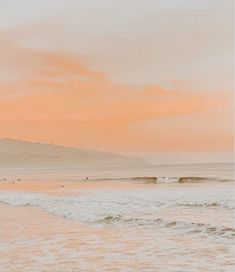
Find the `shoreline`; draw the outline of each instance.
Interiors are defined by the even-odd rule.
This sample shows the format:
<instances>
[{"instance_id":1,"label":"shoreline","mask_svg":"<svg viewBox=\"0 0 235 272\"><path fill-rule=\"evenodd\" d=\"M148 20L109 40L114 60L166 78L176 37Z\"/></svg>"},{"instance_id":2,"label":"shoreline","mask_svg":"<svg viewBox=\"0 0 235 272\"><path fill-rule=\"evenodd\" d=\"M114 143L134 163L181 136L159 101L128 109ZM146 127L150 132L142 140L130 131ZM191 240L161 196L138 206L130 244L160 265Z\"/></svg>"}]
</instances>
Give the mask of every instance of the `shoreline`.
<instances>
[{"instance_id":1,"label":"shoreline","mask_svg":"<svg viewBox=\"0 0 235 272\"><path fill-rule=\"evenodd\" d=\"M198 270L213 271L226 265L228 269L232 268L232 253L231 245L224 240L223 236L214 238L210 233L214 228L225 233L227 228L233 227L232 211L222 209L218 206L181 206L167 207L144 214L148 219L148 215L163 219L163 225L153 224L127 224L117 221L97 224L89 223L83 223L75 218L69 216L64 217L63 213L54 213L53 209L48 211L41 205L29 206L26 201L26 206L20 206L0 203L0 271L13 272L19 271L32 272L41 271L45 272L58 271L87 271L91 272L102 271L108 272L125 270L132 271L160 271L167 266L167 271L174 271L175 266L184 271L190 271L193 263ZM156 192L160 191L167 193L167 196L177 190L186 189L185 193L194 193L197 188L203 193L204 189L209 190L214 188L215 183L173 184L145 184L126 182L58 182L20 181L15 183L5 182L0 182L0 193L23 192L51 195L71 196L77 194L83 194L83 190L103 191L111 189L123 191L148 188L147 192L151 191L153 187L158 188ZM86 206L81 206L84 211L79 210L79 206L75 207L74 212L88 214L93 211ZM231 183L217 183L215 193L227 184L230 189ZM168 252L175 252L175 258ZM112 212L104 215L112 217ZM198 263L198 258L203 261L203 264ZM138 217L139 210L134 210ZM183 226L185 221L187 229Z\"/></svg>"},{"instance_id":2,"label":"shoreline","mask_svg":"<svg viewBox=\"0 0 235 272\"><path fill-rule=\"evenodd\" d=\"M88 226L86 226L74 221L65 219L56 215L48 213L39 207L31 207L13 206L0 203L0 212L1 216L0 225L0 247L5 249L0 251L0 271L49 271L70 271L79 268L79 262L69 253L78 248L82 245L79 236L88 236L90 232L94 231Z\"/></svg>"}]
</instances>

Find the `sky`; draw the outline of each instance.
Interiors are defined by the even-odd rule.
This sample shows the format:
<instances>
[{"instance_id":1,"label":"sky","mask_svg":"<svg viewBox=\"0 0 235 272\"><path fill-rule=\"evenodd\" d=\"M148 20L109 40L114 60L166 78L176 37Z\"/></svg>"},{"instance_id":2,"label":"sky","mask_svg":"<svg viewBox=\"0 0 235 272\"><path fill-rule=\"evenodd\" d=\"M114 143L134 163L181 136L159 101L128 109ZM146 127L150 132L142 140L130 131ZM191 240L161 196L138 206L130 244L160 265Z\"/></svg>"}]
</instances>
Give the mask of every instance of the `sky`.
<instances>
[{"instance_id":1,"label":"sky","mask_svg":"<svg viewBox=\"0 0 235 272\"><path fill-rule=\"evenodd\" d=\"M159 162L184 161L232 161L233 150L233 0L227 0L118 0L20 0L0 1L0 138L8 138L39 142L52 143L83 148L146 156Z\"/></svg>"}]
</instances>

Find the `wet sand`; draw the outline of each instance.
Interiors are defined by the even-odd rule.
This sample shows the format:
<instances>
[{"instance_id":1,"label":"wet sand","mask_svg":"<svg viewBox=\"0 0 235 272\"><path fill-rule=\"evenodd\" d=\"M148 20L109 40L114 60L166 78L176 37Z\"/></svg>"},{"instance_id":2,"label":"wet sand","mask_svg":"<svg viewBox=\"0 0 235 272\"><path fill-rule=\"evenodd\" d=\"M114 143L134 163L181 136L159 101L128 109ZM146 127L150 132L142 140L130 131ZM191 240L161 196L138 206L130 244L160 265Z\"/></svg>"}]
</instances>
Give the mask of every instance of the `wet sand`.
<instances>
[{"instance_id":1,"label":"wet sand","mask_svg":"<svg viewBox=\"0 0 235 272\"><path fill-rule=\"evenodd\" d=\"M89 237L89 228L80 225L71 221L65 220L56 216L49 214L38 208L24 207L16 207L0 204L0 212L1 216L0 225L0 271L70 271L74 271L73 269L79 269L79 264L80 260L73 258L73 250L79 251L83 245L80 237Z\"/></svg>"},{"instance_id":2,"label":"wet sand","mask_svg":"<svg viewBox=\"0 0 235 272\"><path fill-rule=\"evenodd\" d=\"M229 253L227 246L219 244L210 245L202 238L193 239L189 237L171 234L170 236L166 232L154 233L154 239L159 241L158 247L151 245L151 239L147 245L144 240L149 238L149 234L148 229L133 230L120 227L111 227L84 225L49 214L38 208L26 207L16 207L0 204L0 212L1 216L0 227L0 271L9 272L17 272L21 271L28 272L40 271L47 272L56 271L60 272L65 271L87 271L91 272L104 271L177 271L216 271L216 267L220 267L224 260L224 255L229 254L232 256L232 252ZM225 263L220 271L233 271L233 263Z\"/></svg>"}]
</instances>

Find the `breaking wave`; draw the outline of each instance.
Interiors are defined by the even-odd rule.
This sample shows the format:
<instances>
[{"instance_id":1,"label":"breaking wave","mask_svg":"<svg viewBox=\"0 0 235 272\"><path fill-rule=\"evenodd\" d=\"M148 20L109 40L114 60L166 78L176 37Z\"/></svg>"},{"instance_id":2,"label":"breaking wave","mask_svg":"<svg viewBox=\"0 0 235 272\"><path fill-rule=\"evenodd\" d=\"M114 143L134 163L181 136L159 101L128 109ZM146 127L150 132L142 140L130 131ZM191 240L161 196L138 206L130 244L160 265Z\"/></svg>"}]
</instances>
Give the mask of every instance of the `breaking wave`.
<instances>
[{"instance_id":1,"label":"breaking wave","mask_svg":"<svg viewBox=\"0 0 235 272\"><path fill-rule=\"evenodd\" d=\"M107 182L111 181L128 182L133 182L156 183L157 181L157 177L152 176L150 177L142 176L144 177L138 176L140 177L129 177L111 178L104 178L88 179L88 178L82 181L91 182Z\"/></svg>"},{"instance_id":2,"label":"breaking wave","mask_svg":"<svg viewBox=\"0 0 235 272\"><path fill-rule=\"evenodd\" d=\"M48 195L36 193L16 192L0 192L0 202L12 205L38 207L54 215L88 224L112 224L127 223L131 226L138 226L145 225L150 228L156 226L173 229L178 229L184 233L198 233L202 235L217 237L234 237L234 229L229 228L231 220L226 216L231 214L234 207L232 184L226 184L229 186L222 186L218 183L211 186L143 186L127 190L120 188L101 190L80 190L78 195ZM166 209L173 208L173 212L177 211L178 221L167 221L162 218L157 218L162 216L158 212ZM205 223L195 223L188 217L189 221L185 222L187 216L180 216L181 210L185 215L203 211L205 217L197 221ZM218 217L218 225L214 219L202 221L208 217ZM147 177L144 182L154 180ZM218 216L225 214L225 220ZM226 226L221 227L223 221ZM141 177L141 183L144 179ZM215 226L206 223L215 224ZM179 207L186 207L186 209L181 208Z\"/></svg>"},{"instance_id":3,"label":"breaking wave","mask_svg":"<svg viewBox=\"0 0 235 272\"><path fill-rule=\"evenodd\" d=\"M187 176L183 177L157 177L156 179L156 183L195 183L212 182L221 182L232 181L232 180L216 178L202 177L196 177Z\"/></svg>"},{"instance_id":4,"label":"breaking wave","mask_svg":"<svg viewBox=\"0 0 235 272\"><path fill-rule=\"evenodd\" d=\"M207 177L193 176L188 176L174 177L170 177L146 176L139 176L137 177L130 177L110 178L106 178L88 179L83 179L83 181L90 182L107 182L111 181L126 182L137 182L149 184L168 183L194 183L213 182L220 182L233 181L228 179L214 178Z\"/></svg>"},{"instance_id":5,"label":"breaking wave","mask_svg":"<svg viewBox=\"0 0 235 272\"><path fill-rule=\"evenodd\" d=\"M219 227L220 226L214 226L209 224L189 222L179 221L171 221L165 220L162 218L128 218L121 215L113 216L115 215L109 215L98 221L96 223L106 224L123 223L131 223L135 225L156 225L161 227L168 228L177 229L177 231L183 231L184 233L191 234L203 234L207 236L213 236L227 238L234 238L235 236L235 229L223 226Z\"/></svg>"}]
</instances>

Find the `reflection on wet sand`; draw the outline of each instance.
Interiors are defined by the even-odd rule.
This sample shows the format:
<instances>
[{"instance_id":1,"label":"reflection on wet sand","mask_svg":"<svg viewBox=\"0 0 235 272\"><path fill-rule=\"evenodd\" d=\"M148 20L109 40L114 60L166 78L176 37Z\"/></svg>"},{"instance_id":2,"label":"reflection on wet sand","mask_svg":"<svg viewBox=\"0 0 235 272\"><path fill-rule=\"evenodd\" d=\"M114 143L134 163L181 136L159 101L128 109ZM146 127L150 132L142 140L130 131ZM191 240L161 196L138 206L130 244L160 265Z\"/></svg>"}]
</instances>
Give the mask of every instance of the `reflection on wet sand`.
<instances>
[{"instance_id":1,"label":"reflection on wet sand","mask_svg":"<svg viewBox=\"0 0 235 272\"><path fill-rule=\"evenodd\" d=\"M115 226L86 226L48 214L37 208L13 207L1 204L0 208L2 217L1 224L1 246L0 269L2 271L122 271L164 271L185 271L216 271L218 267L222 267L220 271L232 271L232 264L228 261L228 257L232 258L232 254L227 245L223 245L216 243L208 244L204 238L199 236L180 236L176 233L153 228L149 226L146 228L139 227L133 229L129 227Z\"/></svg>"}]
</instances>

